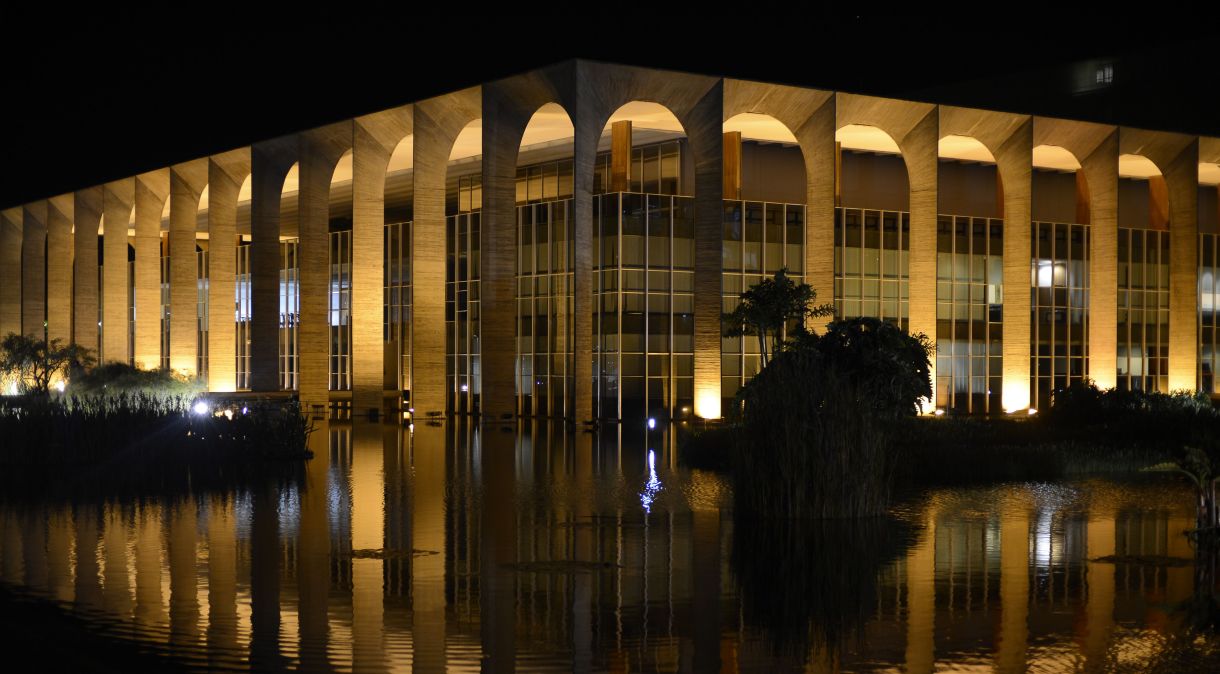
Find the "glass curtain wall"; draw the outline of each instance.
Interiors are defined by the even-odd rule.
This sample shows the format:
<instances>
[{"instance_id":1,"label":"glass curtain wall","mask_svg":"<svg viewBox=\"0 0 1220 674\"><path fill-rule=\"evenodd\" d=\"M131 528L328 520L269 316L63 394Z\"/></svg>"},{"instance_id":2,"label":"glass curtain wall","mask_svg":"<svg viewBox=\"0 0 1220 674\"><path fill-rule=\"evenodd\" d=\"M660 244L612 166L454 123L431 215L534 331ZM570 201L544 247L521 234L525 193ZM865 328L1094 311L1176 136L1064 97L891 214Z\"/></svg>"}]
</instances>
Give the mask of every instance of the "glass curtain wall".
<instances>
[{"instance_id":1,"label":"glass curtain wall","mask_svg":"<svg viewBox=\"0 0 1220 674\"><path fill-rule=\"evenodd\" d=\"M677 195L681 191L682 177L682 158L687 142L684 138L644 145L633 148L631 161L628 174L628 191L652 194ZM593 191L595 195L610 192L611 174L611 156L609 152L600 152L595 159Z\"/></svg>"},{"instance_id":2,"label":"glass curtain wall","mask_svg":"<svg viewBox=\"0 0 1220 674\"><path fill-rule=\"evenodd\" d=\"M351 296L352 230L346 229L329 233L329 255L330 277L328 308L329 342L329 390L351 390Z\"/></svg>"},{"instance_id":3,"label":"glass curtain wall","mask_svg":"<svg viewBox=\"0 0 1220 674\"><path fill-rule=\"evenodd\" d=\"M299 300L299 260L298 256L299 242L298 238L281 241L280 246L281 259L279 293L279 329L280 385L282 390L294 390L298 388L298 352Z\"/></svg>"},{"instance_id":4,"label":"glass curtain wall","mask_svg":"<svg viewBox=\"0 0 1220 674\"><path fill-rule=\"evenodd\" d=\"M252 307L252 287L249 258L250 250L250 241L239 239L236 249L235 316L235 354L236 358L235 369L235 388L239 390L249 390L251 366L250 359L250 338Z\"/></svg>"},{"instance_id":5,"label":"glass curtain wall","mask_svg":"<svg viewBox=\"0 0 1220 674\"><path fill-rule=\"evenodd\" d=\"M517 207L517 374L518 411L525 415L548 416L565 414L574 385L574 334L572 320L574 251L570 245L574 235L571 198L558 201L536 202Z\"/></svg>"},{"instance_id":6,"label":"glass curtain wall","mask_svg":"<svg viewBox=\"0 0 1220 674\"><path fill-rule=\"evenodd\" d=\"M956 412L981 414L1002 412L1002 381L1003 223L1000 219L944 215L938 217L937 252L936 400L942 407Z\"/></svg>"},{"instance_id":7,"label":"glass curtain wall","mask_svg":"<svg viewBox=\"0 0 1220 674\"><path fill-rule=\"evenodd\" d=\"M385 306L385 327L384 338L386 343L393 346L398 358L398 390L410 391L411 358L410 354L411 316L411 221L385 224L385 268L384 272L385 288L384 298Z\"/></svg>"},{"instance_id":8,"label":"glass curtain wall","mask_svg":"<svg viewBox=\"0 0 1220 674\"><path fill-rule=\"evenodd\" d=\"M209 285L208 250L197 250L196 256L197 260L197 374L203 381L207 381L208 371L208 321L209 314L208 293Z\"/></svg>"},{"instance_id":9,"label":"glass curtain wall","mask_svg":"<svg viewBox=\"0 0 1220 674\"><path fill-rule=\"evenodd\" d=\"M909 263L909 213L838 207L836 211L834 238L835 254L834 267L835 279L834 298L836 319L866 316L895 322L906 331L909 326L909 291L908 287Z\"/></svg>"},{"instance_id":10,"label":"glass curtain wall","mask_svg":"<svg viewBox=\"0 0 1220 674\"><path fill-rule=\"evenodd\" d=\"M1199 337L1200 341L1198 389L1210 395L1220 392L1220 384L1215 377L1220 364L1220 277L1220 235L1213 233L1201 233L1199 244Z\"/></svg>"},{"instance_id":11,"label":"glass curtain wall","mask_svg":"<svg viewBox=\"0 0 1220 674\"><path fill-rule=\"evenodd\" d=\"M594 349L594 383L597 408L603 417L677 416L689 411L693 403L693 317L694 234L692 197L629 193L611 193L594 197Z\"/></svg>"},{"instance_id":12,"label":"glass curtain wall","mask_svg":"<svg viewBox=\"0 0 1220 674\"><path fill-rule=\"evenodd\" d=\"M1088 365L1089 239L1090 233L1088 225L1044 222L1034 222L1032 226L1031 304L1032 310L1031 333L1031 406L1035 408L1050 407L1054 391L1088 379Z\"/></svg>"},{"instance_id":13,"label":"glass curtain wall","mask_svg":"<svg viewBox=\"0 0 1220 674\"><path fill-rule=\"evenodd\" d=\"M740 293L785 267L795 284L804 282L804 243L805 205L747 201L725 200L724 205L722 259L723 274L722 293L722 309L724 313L732 312L740 303ZM724 409L728 409L738 390L762 368L757 337L722 337L722 394Z\"/></svg>"},{"instance_id":14,"label":"glass curtain wall","mask_svg":"<svg viewBox=\"0 0 1220 674\"><path fill-rule=\"evenodd\" d=\"M446 217L447 247L446 284L446 323L447 385L451 395L450 410L456 413L471 413L477 409L480 395L479 338L479 275L480 211L469 211ZM481 195L473 192L466 197L465 206L481 203Z\"/></svg>"},{"instance_id":15,"label":"glass curtain wall","mask_svg":"<svg viewBox=\"0 0 1220 674\"><path fill-rule=\"evenodd\" d=\"M1118 233L1117 385L1119 389L1168 392L1169 275L1169 232L1164 230L1120 228Z\"/></svg>"}]
</instances>

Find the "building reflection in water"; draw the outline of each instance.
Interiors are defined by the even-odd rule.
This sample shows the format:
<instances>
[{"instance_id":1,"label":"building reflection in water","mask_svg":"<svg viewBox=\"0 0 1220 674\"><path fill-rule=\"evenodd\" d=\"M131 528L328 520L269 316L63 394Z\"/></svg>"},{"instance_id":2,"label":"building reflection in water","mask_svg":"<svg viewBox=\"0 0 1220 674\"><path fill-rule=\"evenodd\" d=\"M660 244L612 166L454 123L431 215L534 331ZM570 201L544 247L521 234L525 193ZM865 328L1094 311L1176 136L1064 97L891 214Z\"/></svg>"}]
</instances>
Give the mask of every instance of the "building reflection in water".
<instances>
[{"instance_id":1,"label":"building reflection in water","mask_svg":"<svg viewBox=\"0 0 1220 674\"><path fill-rule=\"evenodd\" d=\"M0 508L0 574L6 584L66 604L115 638L133 638L202 670L280 669L314 671L741 671L758 668L812 671L878 669L929 672L950 662L955 668L1004 671L1068 667L1093 671L1148 657L1184 628L1174 606L1190 599L1195 588L1191 565L1097 562L1111 555L1193 559L1182 532L1192 524L1189 492L1165 483L1116 484L1103 481L927 491L900 508L892 521L810 526L748 521L732 512L731 491L724 478L679 466L672 429L618 429L573 435L542 425L519 431L420 424L412 431L388 425L332 420L319 425L303 485L270 485L239 492L99 504L11 505Z\"/></svg>"}]
</instances>

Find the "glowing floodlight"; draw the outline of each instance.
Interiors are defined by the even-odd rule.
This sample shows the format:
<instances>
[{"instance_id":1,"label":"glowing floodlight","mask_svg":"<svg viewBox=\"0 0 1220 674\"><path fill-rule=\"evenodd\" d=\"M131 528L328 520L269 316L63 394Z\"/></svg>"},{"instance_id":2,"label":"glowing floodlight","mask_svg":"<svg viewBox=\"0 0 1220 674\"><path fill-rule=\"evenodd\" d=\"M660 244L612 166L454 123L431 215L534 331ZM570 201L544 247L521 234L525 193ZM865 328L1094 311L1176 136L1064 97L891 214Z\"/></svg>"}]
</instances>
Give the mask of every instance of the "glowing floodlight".
<instances>
[{"instance_id":1,"label":"glowing floodlight","mask_svg":"<svg viewBox=\"0 0 1220 674\"><path fill-rule=\"evenodd\" d=\"M198 400L193 405L192 409L195 414L202 416L210 413L210 408L208 404L205 400Z\"/></svg>"}]
</instances>

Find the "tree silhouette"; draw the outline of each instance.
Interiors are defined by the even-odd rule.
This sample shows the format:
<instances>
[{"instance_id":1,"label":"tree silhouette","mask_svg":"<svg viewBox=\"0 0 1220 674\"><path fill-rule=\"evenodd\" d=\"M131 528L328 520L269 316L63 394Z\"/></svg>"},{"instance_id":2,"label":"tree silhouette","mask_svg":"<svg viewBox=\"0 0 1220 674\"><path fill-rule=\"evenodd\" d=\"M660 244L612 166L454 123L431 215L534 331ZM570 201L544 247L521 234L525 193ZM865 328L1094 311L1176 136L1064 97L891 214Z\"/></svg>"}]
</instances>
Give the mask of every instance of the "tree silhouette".
<instances>
[{"instance_id":1,"label":"tree silhouette","mask_svg":"<svg viewBox=\"0 0 1220 674\"><path fill-rule=\"evenodd\" d=\"M767 278L740 294L740 304L731 312L722 315L723 333L725 337L737 337L754 334L758 338L762 367L766 367L772 356L782 348L786 326L797 334L804 332L804 323L807 318L831 316L835 312L832 304L814 305L817 293L807 284L794 282L788 275L787 268L782 268L771 278Z\"/></svg>"}]
</instances>

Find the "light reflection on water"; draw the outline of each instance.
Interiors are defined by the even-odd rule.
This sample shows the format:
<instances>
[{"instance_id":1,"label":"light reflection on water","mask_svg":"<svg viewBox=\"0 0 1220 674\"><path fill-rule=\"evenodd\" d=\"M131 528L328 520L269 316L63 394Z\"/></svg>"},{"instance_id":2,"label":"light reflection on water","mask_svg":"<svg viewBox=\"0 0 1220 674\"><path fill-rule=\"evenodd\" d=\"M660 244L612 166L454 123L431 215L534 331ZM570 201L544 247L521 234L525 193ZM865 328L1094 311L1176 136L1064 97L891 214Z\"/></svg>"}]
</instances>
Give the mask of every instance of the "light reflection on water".
<instances>
[{"instance_id":1,"label":"light reflection on water","mask_svg":"<svg viewBox=\"0 0 1220 674\"><path fill-rule=\"evenodd\" d=\"M165 501L4 506L0 511L0 577L8 585L67 605L107 634L178 656L199 670L478 671L775 671L932 671L937 668L993 671L1137 669L1183 630L1183 617L1172 608L1195 593L1194 566L1138 565L1090 561L1110 554L1194 558L1182 531L1192 526L1191 494L1177 481L1100 481L925 490L902 501L894 521L784 525L743 521L733 515L731 489L720 476L679 468L671 432L610 430L597 435L487 430L480 435L463 426L405 428L333 421L313 437L315 454L303 489L262 489Z\"/></svg>"}]
</instances>

